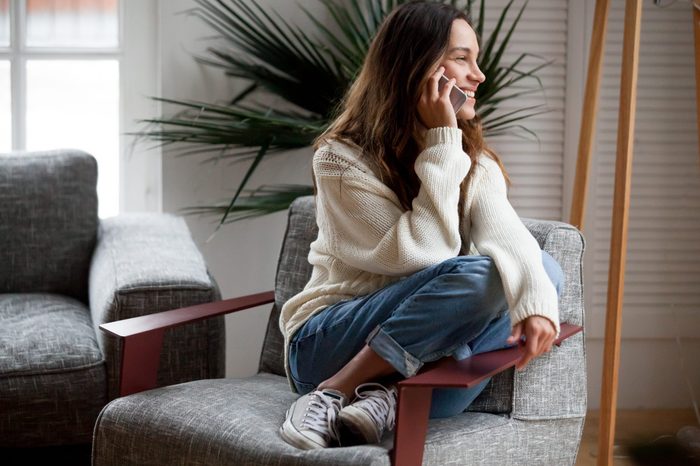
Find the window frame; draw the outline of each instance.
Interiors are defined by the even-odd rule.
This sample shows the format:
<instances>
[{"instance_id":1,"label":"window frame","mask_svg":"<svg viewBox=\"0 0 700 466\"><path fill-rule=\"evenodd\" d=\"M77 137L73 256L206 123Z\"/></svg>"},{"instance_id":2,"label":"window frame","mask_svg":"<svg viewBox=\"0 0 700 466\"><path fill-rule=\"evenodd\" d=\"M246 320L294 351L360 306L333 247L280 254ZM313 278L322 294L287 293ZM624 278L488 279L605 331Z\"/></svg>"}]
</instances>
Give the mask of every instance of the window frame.
<instances>
[{"instance_id":1,"label":"window frame","mask_svg":"<svg viewBox=\"0 0 700 466\"><path fill-rule=\"evenodd\" d=\"M11 0L9 4L10 32L10 47L0 46L0 60L8 60L10 65L11 121L11 151L26 151L27 81L27 61L35 59L84 60L116 60L120 71L118 132L119 176L118 213L133 211L162 211L161 152L159 148L149 149L137 147L133 143L133 137L126 134L139 129L137 120L159 115L160 105L148 101L147 96L157 95L158 58L158 0L119 0L117 11L118 22L116 47L85 48L67 47L27 47L25 43L26 31L26 0Z\"/></svg>"}]
</instances>

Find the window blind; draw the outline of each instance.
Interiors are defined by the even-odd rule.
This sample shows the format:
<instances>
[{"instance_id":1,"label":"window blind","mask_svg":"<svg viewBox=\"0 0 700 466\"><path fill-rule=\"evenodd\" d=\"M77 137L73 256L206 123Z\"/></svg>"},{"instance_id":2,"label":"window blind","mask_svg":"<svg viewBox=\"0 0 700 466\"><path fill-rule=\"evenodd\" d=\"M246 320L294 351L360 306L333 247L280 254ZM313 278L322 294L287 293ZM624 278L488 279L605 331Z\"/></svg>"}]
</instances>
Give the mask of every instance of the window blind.
<instances>
[{"instance_id":1,"label":"window blind","mask_svg":"<svg viewBox=\"0 0 700 466\"><path fill-rule=\"evenodd\" d=\"M700 160L698 156L692 18L692 6L680 0L661 9L649 1L643 4L632 172L623 314L623 331L626 336L649 337L696 336L700 303ZM624 18L624 0L615 0L611 2L590 181L589 204L585 229L593 266L585 278L592 289L592 314L599 327L606 311L618 116Z\"/></svg>"},{"instance_id":2,"label":"window blind","mask_svg":"<svg viewBox=\"0 0 700 466\"><path fill-rule=\"evenodd\" d=\"M548 112L523 120L522 124L537 135L539 142L530 136L526 139L515 134L487 137L487 141L500 156L513 182L509 195L511 202L520 216L551 220L561 220L563 199L564 116L565 112L568 2L564 0L538 0L527 4L504 56L503 64L510 64L524 53L539 55L544 59L529 56L521 62L517 69L527 70L548 60L555 61L537 72L543 88L532 94L511 100L502 104L498 114L533 105L542 105ZM489 0L486 4L484 30L487 38L494 29L501 12L508 5L508 0ZM509 27L524 2L514 2L506 19L504 27ZM530 78L519 81L518 86L539 89L537 82ZM510 94L516 89L508 89L505 94Z\"/></svg>"}]
</instances>

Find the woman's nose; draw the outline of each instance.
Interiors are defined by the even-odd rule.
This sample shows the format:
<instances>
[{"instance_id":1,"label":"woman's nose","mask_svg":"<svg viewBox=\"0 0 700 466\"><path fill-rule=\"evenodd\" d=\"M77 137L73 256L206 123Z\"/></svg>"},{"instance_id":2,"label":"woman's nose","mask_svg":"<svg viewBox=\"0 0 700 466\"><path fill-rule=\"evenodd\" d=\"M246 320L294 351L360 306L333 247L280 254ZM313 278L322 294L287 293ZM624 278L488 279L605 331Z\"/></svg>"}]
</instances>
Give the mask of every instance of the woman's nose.
<instances>
[{"instance_id":1,"label":"woman's nose","mask_svg":"<svg viewBox=\"0 0 700 466\"><path fill-rule=\"evenodd\" d=\"M472 70L469 77L473 80L478 82L481 83L485 81L485 76L478 67L473 69Z\"/></svg>"}]
</instances>

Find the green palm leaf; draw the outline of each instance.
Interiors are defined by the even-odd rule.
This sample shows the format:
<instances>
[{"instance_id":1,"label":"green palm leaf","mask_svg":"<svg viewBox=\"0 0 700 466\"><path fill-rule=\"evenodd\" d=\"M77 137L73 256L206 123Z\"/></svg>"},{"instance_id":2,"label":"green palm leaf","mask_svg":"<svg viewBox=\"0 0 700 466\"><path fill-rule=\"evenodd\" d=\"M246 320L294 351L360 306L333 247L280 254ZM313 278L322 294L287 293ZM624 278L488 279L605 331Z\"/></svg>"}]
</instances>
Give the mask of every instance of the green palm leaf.
<instances>
[{"instance_id":1,"label":"green palm leaf","mask_svg":"<svg viewBox=\"0 0 700 466\"><path fill-rule=\"evenodd\" d=\"M310 146L313 140L326 129L338 103L360 69L371 41L385 17L392 9L409 0L319 0L332 24L325 24L312 12L299 5L315 29L310 32L290 23L275 11L269 13L253 0L194 0L197 6L186 12L202 20L220 38L220 44L209 47L204 55L195 57L200 63L219 68L228 76L245 83L243 90L223 104L159 97L154 99L178 110L171 116L142 120L142 130L131 134L160 146L172 147L176 156L198 157L205 163L227 160L248 163L243 180L228 201L212 205L187 208L184 213L219 216L218 226L287 209L295 198L313 193L313 187L287 184L246 189L247 182L265 158L286 150ZM528 1L524 2L510 25L506 26L508 14L515 0L510 0L501 12L494 30L485 38L485 0L481 0L475 30L483 45L478 62L487 79L477 90L477 110L487 137L513 133L538 137L522 124L523 120L548 111L543 105L533 105L502 113L502 103L538 92L543 88L537 73L552 62L531 54L522 54L510 63L504 63L505 54ZM283 102L273 108L255 101L260 94L274 95ZM475 0L444 0L471 14ZM523 68L523 62L536 59L539 64ZM537 84L536 88L525 85L530 78Z\"/></svg>"},{"instance_id":2,"label":"green palm leaf","mask_svg":"<svg viewBox=\"0 0 700 466\"><path fill-rule=\"evenodd\" d=\"M183 212L187 214L194 214L221 218L229 210L225 223L230 223L241 220L270 214L284 210L298 197L314 194L311 186L291 184L283 184L272 186L263 185L253 190L246 190L249 194L240 198L230 210L230 203L226 200L210 206L199 206L184 208Z\"/></svg>"}]
</instances>

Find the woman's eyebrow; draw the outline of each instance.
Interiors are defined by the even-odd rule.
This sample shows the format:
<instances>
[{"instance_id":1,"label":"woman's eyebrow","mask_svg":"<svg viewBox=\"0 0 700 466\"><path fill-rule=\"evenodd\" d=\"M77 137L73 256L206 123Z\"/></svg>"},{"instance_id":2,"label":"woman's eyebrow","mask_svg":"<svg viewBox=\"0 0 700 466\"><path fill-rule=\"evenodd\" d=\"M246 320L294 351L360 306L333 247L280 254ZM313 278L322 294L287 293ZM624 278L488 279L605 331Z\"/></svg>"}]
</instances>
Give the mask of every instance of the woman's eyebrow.
<instances>
[{"instance_id":1,"label":"woman's eyebrow","mask_svg":"<svg viewBox=\"0 0 700 466\"><path fill-rule=\"evenodd\" d=\"M451 53L455 51L463 51L467 53L470 53L474 51L468 47L453 47L447 52L450 53Z\"/></svg>"}]
</instances>

